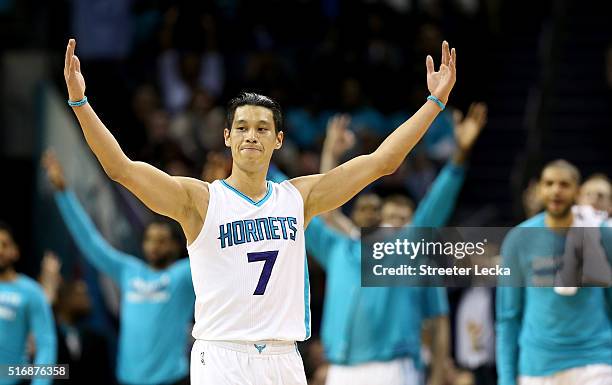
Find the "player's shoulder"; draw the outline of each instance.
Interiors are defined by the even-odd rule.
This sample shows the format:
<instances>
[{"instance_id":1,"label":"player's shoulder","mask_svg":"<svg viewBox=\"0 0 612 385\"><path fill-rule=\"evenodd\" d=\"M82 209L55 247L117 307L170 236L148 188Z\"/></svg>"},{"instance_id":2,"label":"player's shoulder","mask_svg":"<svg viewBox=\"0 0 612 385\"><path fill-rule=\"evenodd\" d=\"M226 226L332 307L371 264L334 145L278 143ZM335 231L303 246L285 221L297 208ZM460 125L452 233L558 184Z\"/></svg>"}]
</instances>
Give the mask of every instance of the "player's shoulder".
<instances>
[{"instance_id":1,"label":"player's shoulder","mask_svg":"<svg viewBox=\"0 0 612 385\"><path fill-rule=\"evenodd\" d=\"M545 227L545 214L546 213L542 212L520 223L515 229L527 228L536 227Z\"/></svg>"},{"instance_id":2,"label":"player's shoulder","mask_svg":"<svg viewBox=\"0 0 612 385\"><path fill-rule=\"evenodd\" d=\"M25 292L31 295L39 297L44 297L44 291L41 285L35 280L23 274L18 274L18 278L17 283L20 288Z\"/></svg>"},{"instance_id":3,"label":"player's shoulder","mask_svg":"<svg viewBox=\"0 0 612 385\"><path fill-rule=\"evenodd\" d=\"M294 189L298 191L302 197L304 201L306 201L310 192L315 185L320 181L324 174L314 174L310 175L302 176L293 178L284 182L291 185Z\"/></svg>"},{"instance_id":4,"label":"player's shoulder","mask_svg":"<svg viewBox=\"0 0 612 385\"><path fill-rule=\"evenodd\" d=\"M172 270L181 271L186 270L190 270L190 263L189 258L182 258L177 260L170 266L171 271Z\"/></svg>"},{"instance_id":5,"label":"player's shoulder","mask_svg":"<svg viewBox=\"0 0 612 385\"><path fill-rule=\"evenodd\" d=\"M209 183L199 179L190 177L176 177L183 187L187 189L190 194L192 192L197 193L208 193L209 189Z\"/></svg>"},{"instance_id":6,"label":"player's shoulder","mask_svg":"<svg viewBox=\"0 0 612 385\"><path fill-rule=\"evenodd\" d=\"M269 182L274 189L282 190L295 191L299 191L295 184L293 181L300 178L296 178L289 180L289 179L281 181L269 181Z\"/></svg>"},{"instance_id":7,"label":"player's shoulder","mask_svg":"<svg viewBox=\"0 0 612 385\"><path fill-rule=\"evenodd\" d=\"M521 243L526 241L529 235L538 232L533 230L535 228L545 228L545 220L544 222L545 215L544 213L540 213L522 222L515 227L510 230L506 236L504 240L504 244L507 248L510 245L516 246Z\"/></svg>"}]
</instances>

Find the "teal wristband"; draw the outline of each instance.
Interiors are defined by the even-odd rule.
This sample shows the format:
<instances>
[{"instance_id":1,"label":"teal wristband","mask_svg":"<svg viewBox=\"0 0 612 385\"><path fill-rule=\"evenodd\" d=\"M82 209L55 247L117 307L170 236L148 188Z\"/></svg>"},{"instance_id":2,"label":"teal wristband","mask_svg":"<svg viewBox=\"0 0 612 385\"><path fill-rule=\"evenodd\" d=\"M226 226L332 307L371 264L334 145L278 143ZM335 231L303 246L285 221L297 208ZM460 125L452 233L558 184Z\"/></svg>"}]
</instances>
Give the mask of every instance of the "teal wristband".
<instances>
[{"instance_id":1,"label":"teal wristband","mask_svg":"<svg viewBox=\"0 0 612 385\"><path fill-rule=\"evenodd\" d=\"M442 111L446 108L445 104L440 101L437 97L433 95L429 95L427 98L427 100L430 100L437 104Z\"/></svg>"},{"instance_id":2,"label":"teal wristband","mask_svg":"<svg viewBox=\"0 0 612 385\"><path fill-rule=\"evenodd\" d=\"M69 106L74 107L82 106L83 105L87 103L88 101L87 97L85 96L84 98L78 101L74 102L69 100L67 101Z\"/></svg>"}]
</instances>

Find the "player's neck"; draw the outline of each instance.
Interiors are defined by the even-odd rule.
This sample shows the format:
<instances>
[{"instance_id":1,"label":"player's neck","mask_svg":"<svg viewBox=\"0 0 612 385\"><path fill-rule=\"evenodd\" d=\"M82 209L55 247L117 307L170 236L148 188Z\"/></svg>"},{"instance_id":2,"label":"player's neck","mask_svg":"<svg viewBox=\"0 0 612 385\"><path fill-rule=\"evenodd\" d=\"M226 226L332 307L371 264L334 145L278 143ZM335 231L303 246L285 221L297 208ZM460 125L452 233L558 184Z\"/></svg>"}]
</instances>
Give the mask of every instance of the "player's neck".
<instances>
[{"instance_id":1,"label":"player's neck","mask_svg":"<svg viewBox=\"0 0 612 385\"><path fill-rule=\"evenodd\" d=\"M233 166L231 174L225 181L230 185L253 200L256 201L264 197L267 192L267 185L266 180L267 172L267 168L256 172L249 172L241 169L235 165Z\"/></svg>"},{"instance_id":2,"label":"player's neck","mask_svg":"<svg viewBox=\"0 0 612 385\"><path fill-rule=\"evenodd\" d=\"M14 280L17 278L17 274L13 268L9 267L8 269L1 271L0 272L0 282L9 282Z\"/></svg>"},{"instance_id":3,"label":"player's neck","mask_svg":"<svg viewBox=\"0 0 612 385\"><path fill-rule=\"evenodd\" d=\"M154 264L155 263L149 263L149 267L153 270L155 271L159 271L167 269L173 262L174 261L169 260L165 260Z\"/></svg>"},{"instance_id":4,"label":"player's neck","mask_svg":"<svg viewBox=\"0 0 612 385\"><path fill-rule=\"evenodd\" d=\"M573 220L573 215L570 210L565 216L560 217L552 216L547 212L545 215L545 223L547 227L552 228L567 228L572 226Z\"/></svg>"},{"instance_id":5,"label":"player's neck","mask_svg":"<svg viewBox=\"0 0 612 385\"><path fill-rule=\"evenodd\" d=\"M69 312L62 309L62 310L58 311L57 313L57 317L60 324L67 325L73 325L75 322L75 317Z\"/></svg>"}]
</instances>

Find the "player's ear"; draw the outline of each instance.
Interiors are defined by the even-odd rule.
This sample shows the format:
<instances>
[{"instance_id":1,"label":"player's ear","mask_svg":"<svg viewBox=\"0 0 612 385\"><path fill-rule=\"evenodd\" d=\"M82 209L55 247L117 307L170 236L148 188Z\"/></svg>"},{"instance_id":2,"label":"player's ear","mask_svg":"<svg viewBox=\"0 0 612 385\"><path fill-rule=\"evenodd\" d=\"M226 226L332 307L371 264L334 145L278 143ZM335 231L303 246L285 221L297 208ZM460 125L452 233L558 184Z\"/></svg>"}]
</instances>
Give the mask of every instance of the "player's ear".
<instances>
[{"instance_id":1,"label":"player's ear","mask_svg":"<svg viewBox=\"0 0 612 385\"><path fill-rule=\"evenodd\" d=\"M224 130L223 136L224 134L224 139L225 145L226 147L230 147L230 140L229 142L230 134L230 129L226 128Z\"/></svg>"},{"instance_id":2,"label":"player's ear","mask_svg":"<svg viewBox=\"0 0 612 385\"><path fill-rule=\"evenodd\" d=\"M275 150L276 149L280 149L282 146L283 141L284 137L284 133L283 131L279 131L276 136Z\"/></svg>"}]
</instances>

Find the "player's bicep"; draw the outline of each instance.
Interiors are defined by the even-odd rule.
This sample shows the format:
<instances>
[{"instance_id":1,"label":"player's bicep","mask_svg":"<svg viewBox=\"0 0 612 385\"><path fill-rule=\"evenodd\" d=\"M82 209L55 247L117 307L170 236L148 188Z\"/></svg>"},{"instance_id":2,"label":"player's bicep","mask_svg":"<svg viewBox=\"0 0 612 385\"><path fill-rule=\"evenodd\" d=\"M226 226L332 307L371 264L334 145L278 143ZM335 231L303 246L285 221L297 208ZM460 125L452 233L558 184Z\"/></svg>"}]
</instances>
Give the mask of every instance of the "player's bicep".
<instances>
[{"instance_id":1,"label":"player's bicep","mask_svg":"<svg viewBox=\"0 0 612 385\"><path fill-rule=\"evenodd\" d=\"M306 191L304 202L305 202L305 214L307 218L311 218L317 215L334 209L344 204L371 183L385 174L385 168L380 163L375 155L371 154L357 157L342 164L326 173L304 178L305 179L304 188Z\"/></svg>"},{"instance_id":2,"label":"player's bicep","mask_svg":"<svg viewBox=\"0 0 612 385\"><path fill-rule=\"evenodd\" d=\"M172 218L180 222L183 218L185 212L190 202L190 198L185 179L190 179L188 178L173 177L158 169L146 163L132 161L128 164L127 168L117 180L121 184L131 192L149 208L156 213Z\"/></svg>"}]
</instances>

